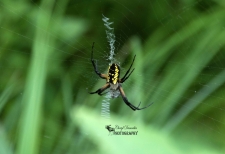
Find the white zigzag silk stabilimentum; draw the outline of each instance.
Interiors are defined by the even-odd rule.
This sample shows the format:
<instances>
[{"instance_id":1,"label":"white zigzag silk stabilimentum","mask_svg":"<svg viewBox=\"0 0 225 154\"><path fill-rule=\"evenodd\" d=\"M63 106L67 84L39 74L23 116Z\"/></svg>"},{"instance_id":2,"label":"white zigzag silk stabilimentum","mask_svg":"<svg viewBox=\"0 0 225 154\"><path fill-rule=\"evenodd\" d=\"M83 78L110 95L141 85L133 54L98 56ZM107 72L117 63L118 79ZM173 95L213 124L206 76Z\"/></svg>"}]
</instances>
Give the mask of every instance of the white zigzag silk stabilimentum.
<instances>
[{"instance_id":1,"label":"white zigzag silk stabilimentum","mask_svg":"<svg viewBox=\"0 0 225 154\"><path fill-rule=\"evenodd\" d=\"M106 35L107 35L106 37L109 43L110 49L110 53L108 59L109 61L110 59L110 64L112 64L114 60L114 55L115 55L114 51L115 49L114 45L115 41L114 28L110 27L113 23L114 22L109 22L109 18L108 18L103 15L102 14L103 18L102 19L106 28ZM104 100L102 101L101 116L108 119L110 118L110 99L114 97L115 97L114 94L115 96L114 92L109 91L106 95ZM117 96L118 98L118 94L116 94L116 98Z\"/></svg>"}]
</instances>

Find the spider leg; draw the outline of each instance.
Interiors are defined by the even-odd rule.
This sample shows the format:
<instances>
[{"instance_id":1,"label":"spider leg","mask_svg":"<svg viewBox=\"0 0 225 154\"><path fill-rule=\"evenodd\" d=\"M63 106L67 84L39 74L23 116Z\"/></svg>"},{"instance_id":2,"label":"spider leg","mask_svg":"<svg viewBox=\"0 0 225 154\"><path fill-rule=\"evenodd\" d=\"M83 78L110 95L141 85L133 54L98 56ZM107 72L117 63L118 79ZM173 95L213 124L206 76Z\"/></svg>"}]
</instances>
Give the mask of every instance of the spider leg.
<instances>
[{"instance_id":1,"label":"spider leg","mask_svg":"<svg viewBox=\"0 0 225 154\"><path fill-rule=\"evenodd\" d=\"M102 94L103 91L110 87L110 84L108 83L107 82L104 86L94 92L90 92L90 94L93 94L98 93L98 95L102 95L106 93L104 93Z\"/></svg>"},{"instance_id":2,"label":"spider leg","mask_svg":"<svg viewBox=\"0 0 225 154\"><path fill-rule=\"evenodd\" d=\"M101 96L106 94L110 92L108 90L107 92L101 93Z\"/></svg>"},{"instance_id":3,"label":"spider leg","mask_svg":"<svg viewBox=\"0 0 225 154\"><path fill-rule=\"evenodd\" d=\"M123 100L126 104L127 105L133 110L135 111L136 110L141 110L146 108L152 105L153 103L150 104L142 108L139 108L139 107L141 103L141 101L137 107L130 103L125 95L123 88L122 88L120 84L119 89L119 90L123 99Z\"/></svg>"},{"instance_id":4,"label":"spider leg","mask_svg":"<svg viewBox=\"0 0 225 154\"><path fill-rule=\"evenodd\" d=\"M121 79L120 82L121 83L125 82L130 76L134 70L136 68L132 69L132 70L128 75L127 77Z\"/></svg>"},{"instance_id":5,"label":"spider leg","mask_svg":"<svg viewBox=\"0 0 225 154\"><path fill-rule=\"evenodd\" d=\"M95 63L94 58L93 60L93 55L94 43L95 43L94 41L92 47L91 60L92 64L97 75L103 79L107 79L107 75L105 74L103 74L99 72L96 64Z\"/></svg>"},{"instance_id":6,"label":"spider leg","mask_svg":"<svg viewBox=\"0 0 225 154\"><path fill-rule=\"evenodd\" d=\"M135 55L131 64L129 68L125 74L121 79L121 81L124 81L125 77L126 79L131 75L128 75L128 72L129 73L132 66L134 62L136 55ZM131 73L130 74L132 73L134 69L133 69ZM127 74L128 76L127 78Z\"/></svg>"}]
</instances>

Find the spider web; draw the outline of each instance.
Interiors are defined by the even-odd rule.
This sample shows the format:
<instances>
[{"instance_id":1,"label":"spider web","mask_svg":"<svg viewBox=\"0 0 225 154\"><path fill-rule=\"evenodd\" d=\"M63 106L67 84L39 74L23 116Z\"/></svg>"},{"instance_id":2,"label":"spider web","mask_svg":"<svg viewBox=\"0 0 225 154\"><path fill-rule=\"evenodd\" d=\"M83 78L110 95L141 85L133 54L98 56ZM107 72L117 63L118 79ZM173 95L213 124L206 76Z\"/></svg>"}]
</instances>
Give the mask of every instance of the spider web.
<instances>
[{"instance_id":1,"label":"spider web","mask_svg":"<svg viewBox=\"0 0 225 154\"><path fill-rule=\"evenodd\" d=\"M95 73L90 60L92 42L95 42L94 55L99 71L106 73L109 63L115 60L121 67L122 77L132 61L133 56L137 55L134 64L135 71L123 85L127 97L132 104L136 105L141 101L141 107L154 102L151 107L142 111L144 116L143 121L169 134L173 133L181 138L203 142L203 144L224 145L224 93L225 71L224 39L225 35L223 31L225 26L223 16L224 2L215 1L176 1L165 0L150 2L146 6L140 2L112 1L107 3L100 1L85 2L69 1L64 7L61 1L54 3L54 8L59 12L65 10L65 17L60 23L58 15L53 12L51 19L55 24L52 28L59 28L54 31L48 31L44 26L36 24L37 12L46 9L41 7L38 1L18 2L4 1L0 2L0 13L9 15L8 17L0 15L0 29L2 34L0 38L1 59L0 64L3 73L1 77L1 89L7 93L7 87L17 80L16 88L11 100L19 100L19 96L23 94L27 71L32 55L32 45L35 40L35 33L37 29L48 34L56 43L46 43L46 47L53 51L48 59L49 63L47 83L55 86L49 86L52 91L46 98L46 103L56 97L57 89L62 85L62 89L70 89L72 97L67 96L68 92L64 92L65 101L70 101L81 106L88 106L100 111L101 106L100 102L105 102L101 105L107 109L101 112L109 117L109 104L113 113L124 117L131 113L130 108L125 105L121 98L111 100L107 94L105 98L88 94L88 92L95 90L104 85L105 81L100 79ZM109 41L103 19L109 18L113 25L115 37L111 36L113 41ZM3 110L4 115L1 120L7 115L7 108L12 108L10 104L5 103ZM46 110L53 105L45 103ZM27 15L28 10L29 6L32 11ZM67 105L62 108L69 108ZM64 120L60 121L63 125ZM13 78L8 81L9 77Z\"/></svg>"}]
</instances>

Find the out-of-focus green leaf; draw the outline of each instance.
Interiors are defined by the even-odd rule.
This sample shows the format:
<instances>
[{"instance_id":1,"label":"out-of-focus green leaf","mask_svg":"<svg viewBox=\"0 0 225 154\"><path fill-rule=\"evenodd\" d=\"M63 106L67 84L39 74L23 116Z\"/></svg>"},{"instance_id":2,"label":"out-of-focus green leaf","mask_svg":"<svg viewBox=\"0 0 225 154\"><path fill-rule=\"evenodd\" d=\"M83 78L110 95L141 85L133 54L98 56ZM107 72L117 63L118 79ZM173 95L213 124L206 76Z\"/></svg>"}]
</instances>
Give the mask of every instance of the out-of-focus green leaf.
<instances>
[{"instance_id":1,"label":"out-of-focus green leaf","mask_svg":"<svg viewBox=\"0 0 225 154\"><path fill-rule=\"evenodd\" d=\"M164 153L171 154L181 154L197 153L201 151L203 152L216 154L217 152L209 147L204 147L201 145L191 145L187 141L187 143L183 142L182 144L175 144L179 141L175 141L167 135L160 132L150 127L147 127L143 124L130 121L124 118L120 118L111 114L111 119L105 119L95 112L91 111L90 109L75 107L71 113L71 115L75 123L78 124L83 136L90 139L97 147L96 153L107 153L112 154L116 153L118 154L129 153L133 154L138 153L149 153L166 154ZM106 125L110 125L114 128L115 125L122 126L126 125L133 126L137 127L138 135L109 135L108 131L105 127ZM191 146L184 151L180 145L184 145L186 144Z\"/></svg>"}]
</instances>

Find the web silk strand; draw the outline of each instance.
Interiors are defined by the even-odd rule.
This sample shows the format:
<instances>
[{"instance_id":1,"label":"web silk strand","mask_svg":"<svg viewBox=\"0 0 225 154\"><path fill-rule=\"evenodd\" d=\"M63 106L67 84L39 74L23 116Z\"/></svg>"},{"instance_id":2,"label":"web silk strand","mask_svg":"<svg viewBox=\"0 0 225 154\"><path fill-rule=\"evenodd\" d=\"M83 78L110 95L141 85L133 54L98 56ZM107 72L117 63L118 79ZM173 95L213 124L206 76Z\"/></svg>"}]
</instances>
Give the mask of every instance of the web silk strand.
<instances>
[{"instance_id":1,"label":"web silk strand","mask_svg":"<svg viewBox=\"0 0 225 154\"><path fill-rule=\"evenodd\" d=\"M113 28L110 26L114 23L113 22L109 22L109 18L108 18L103 15L102 14L103 18L102 19L104 23L104 25L106 28L106 33L107 37L106 37L109 43L110 47L110 53L108 59L109 61L110 59L111 64L114 60L114 58L115 52L114 54L115 47L114 45L115 41L114 28Z\"/></svg>"}]
</instances>

